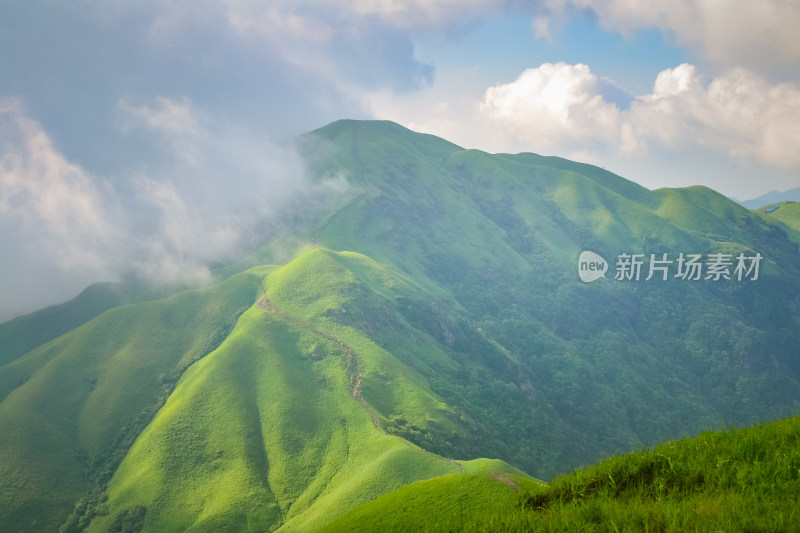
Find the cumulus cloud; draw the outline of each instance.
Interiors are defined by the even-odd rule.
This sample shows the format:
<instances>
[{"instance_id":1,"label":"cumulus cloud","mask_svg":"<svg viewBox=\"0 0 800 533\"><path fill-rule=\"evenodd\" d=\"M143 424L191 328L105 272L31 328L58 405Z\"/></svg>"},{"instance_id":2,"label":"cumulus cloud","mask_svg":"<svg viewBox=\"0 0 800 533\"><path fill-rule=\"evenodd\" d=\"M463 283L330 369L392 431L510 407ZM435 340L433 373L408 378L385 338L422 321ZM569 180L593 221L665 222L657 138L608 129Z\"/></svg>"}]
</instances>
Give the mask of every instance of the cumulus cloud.
<instances>
[{"instance_id":1,"label":"cumulus cloud","mask_svg":"<svg viewBox=\"0 0 800 533\"><path fill-rule=\"evenodd\" d=\"M754 158L769 165L788 167L800 165L800 155L796 148L796 141L800 136L800 87L792 83L771 84L761 77L743 68L734 68L705 85L693 66L684 64L672 69L665 70L658 75L651 94L643 96L633 104L626 120L634 136L643 140L656 140L675 148L696 144L742 159Z\"/></svg>"},{"instance_id":2,"label":"cumulus cloud","mask_svg":"<svg viewBox=\"0 0 800 533\"><path fill-rule=\"evenodd\" d=\"M374 112L380 117L409 116L408 123L424 131L444 135L467 146L481 146L500 149L503 145L523 150L572 152L592 148L631 153L651 147L677 150L698 147L741 159L754 159L769 165L788 167L800 165L800 153L796 149L796 141L800 136L800 87L793 83L772 83L745 68L735 68L710 80L705 80L693 65L685 64L658 73L650 93L633 98L617 97L608 89L610 82L599 77L584 64L570 65L562 62L526 69L515 81L482 89L482 96L474 83L451 100L461 103L456 106L447 106L447 95L458 90L456 83L447 84L425 95L406 100L381 94L373 95ZM487 132L495 132L491 141Z\"/></svg>"},{"instance_id":3,"label":"cumulus cloud","mask_svg":"<svg viewBox=\"0 0 800 533\"><path fill-rule=\"evenodd\" d=\"M800 163L796 142L800 137L800 87L793 83L775 83L749 70L736 67L708 80L692 65L684 64L659 72L649 93L632 98L582 64L548 63L523 71L516 80L491 86L474 68L443 76L431 90L406 96L379 91L371 95L372 112L379 118L397 120L419 131L439 135L465 147L496 151L528 151L556 155L604 166L651 186L706 184L727 193L748 197L757 178L760 186L783 190L793 186Z\"/></svg>"},{"instance_id":4,"label":"cumulus cloud","mask_svg":"<svg viewBox=\"0 0 800 533\"><path fill-rule=\"evenodd\" d=\"M584 64L570 65L561 62L556 64L545 63L536 68L526 69L516 81L488 88L481 104L481 111L490 120L498 123L498 127L510 127L532 145L543 148L551 148L567 141L587 140L597 138L601 139L613 137L618 127L620 111L615 105L608 102L598 93L598 78Z\"/></svg>"},{"instance_id":5,"label":"cumulus cloud","mask_svg":"<svg viewBox=\"0 0 800 533\"><path fill-rule=\"evenodd\" d=\"M601 27L630 36L639 28L657 28L678 45L688 47L696 52L699 57L723 71L738 65L760 73L797 78L797 72L795 67L800 59L800 41L796 36L796 29L800 24L800 3L786 0L733 0L711 1L677 0L653 0L646 2L632 2L628 0L548 0L547 3L554 12L562 14L569 5L594 11Z\"/></svg>"},{"instance_id":6,"label":"cumulus cloud","mask_svg":"<svg viewBox=\"0 0 800 533\"><path fill-rule=\"evenodd\" d=\"M289 146L279 146L258 135L196 111L189 100L160 97L143 103L118 102L119 124L127 128L129 136L148 138L161 152L160 156L113 180L94 176L59 152L41 125L26 115L18 100L0 100L0 237L5 252L0 259L4 298L0 305L0 319L71 296L92 281L133 277L166 282L204 283L211 279L210 266L234 259L275 237L279 232L312 216L317 208L342 199L351 192L347 180L339 174L316 179L310 178L299 155ZM55 291L46 280L57 280Z\"/></svg>"}]
</instances>

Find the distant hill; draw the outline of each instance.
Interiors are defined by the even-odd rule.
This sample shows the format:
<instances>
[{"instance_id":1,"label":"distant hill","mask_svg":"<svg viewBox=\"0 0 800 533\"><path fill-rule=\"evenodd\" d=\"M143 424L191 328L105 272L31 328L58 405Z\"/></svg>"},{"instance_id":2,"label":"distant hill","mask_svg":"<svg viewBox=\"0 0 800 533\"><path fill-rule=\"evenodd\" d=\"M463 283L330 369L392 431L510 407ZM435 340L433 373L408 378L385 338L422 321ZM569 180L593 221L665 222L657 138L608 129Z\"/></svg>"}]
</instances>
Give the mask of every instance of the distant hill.
<instances>
[{"instance_id":1,"label":"distant hill","mask_svg":"<svg viewBox=\"0 0 800 533\"><path fill-rule=\"evenodd\" d=\"M756 198L744 201L734 200L749 209L756 209L769 204L775 204L786 201L800 202L800 187L796 187L783 192L772 191Z\"/></svg>"},{"instance_id":2,"label":"distant hill","mask_svg":"<svg viewBox=\"0 0 800 533\"><path fill-rule=\"evenodd\" d=\"M5 531L314 531L374 499L379 509L392 509L399 500L375 500L413 483L454 474L482 486L520 486L553 476L599 459L712 429L753 424L800 413L800 299L799 230L771 213L752 212L705 186L652 191L597 167L534 154L487 154L387 122L342 120L296 139L313 177L346 176L352 194L332 210L315 213L297 232L217 271L216 283L201 289L167 291L145 286L96 286L69 303L0 324L0 523ZM604 261L606 276L586 284L578 276L581 251L592 251ZM641 259L639 278L622 277L625 259ZM695 253L701 279L681 279ZM506 489L499 501L509 505L517 493ZM433 493L456 480L426 484Z\"/></svg>"}]
</instances>

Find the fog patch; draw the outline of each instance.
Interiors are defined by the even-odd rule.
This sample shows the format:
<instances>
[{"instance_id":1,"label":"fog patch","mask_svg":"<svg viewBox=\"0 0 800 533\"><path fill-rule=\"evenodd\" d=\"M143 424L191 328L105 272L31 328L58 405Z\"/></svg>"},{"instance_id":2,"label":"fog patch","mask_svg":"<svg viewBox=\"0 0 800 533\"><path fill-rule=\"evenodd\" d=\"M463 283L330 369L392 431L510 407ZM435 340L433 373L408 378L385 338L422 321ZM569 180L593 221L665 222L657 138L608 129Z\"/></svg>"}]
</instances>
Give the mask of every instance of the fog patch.
<instances>
[{"instance_id":1,"label":"fog patch","mask_svg":"<svg viewBox=\"0 0 800 533\"><path fill-rule=\"evenodd\" d=\"M211 266L233 261L282 233L299 228L319 211L353 193L344 175L311 176L296 149L196 110L188 100L159 98L144 103L118 102L118 128L135 142L146 142L151 150L146 162L110 178L94 175L62 155L39 124L27 116L20 100L0 99L0 244L4 252L0 258L0 289L4 295L0 305L0 320L72 297L92 281L140 280L202 284L212 281Z\"/></svg>"}]
</instances>

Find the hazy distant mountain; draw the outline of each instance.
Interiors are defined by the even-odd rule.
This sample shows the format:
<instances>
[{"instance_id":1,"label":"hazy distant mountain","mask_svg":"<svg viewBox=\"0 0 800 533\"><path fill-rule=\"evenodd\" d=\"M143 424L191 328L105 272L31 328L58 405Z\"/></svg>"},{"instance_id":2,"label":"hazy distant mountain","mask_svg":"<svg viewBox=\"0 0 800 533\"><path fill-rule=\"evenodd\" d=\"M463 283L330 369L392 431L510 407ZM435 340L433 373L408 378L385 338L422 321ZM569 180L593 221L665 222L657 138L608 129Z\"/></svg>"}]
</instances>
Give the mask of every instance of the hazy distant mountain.
<instances>
[{"instance_id":1,"label":"hazy distant mountain","mask_svg":"<svg viewBox=\"0 0 800 533\"><path fill-rule=\"evenodd\" d=\"M800 202L800 186L783 192L772 191L753 199L742 201L737 199L736 201L749 209L756 209L769 204L773 204L785 201L791 201Z\"/></svg>"},{"instance_id":2,"label":"hazy distant mountain","mask_svg":"<svg viewBox=\"0 0 800 533\"><path fill-rule=\"evenodd\" d=\"M409 483L446 474L488 472L496 479L551 476L602 457L708 429L772 419L800 411L800 267L797 263L799 232L776 219L744 208L704 186L651 191L597 167L533 154L486 154L382 121L337 121L298 141L316 176L345 175L353 188L349 199L296 233L220 271L215 286L165 295L141 287L100 286L65 305L0 324L0 522L7 531L219 531L314 531L354 508ZM591 271L601 278L586 284L578 277L581 251L593 251ZM623 266L641 260L639 280ZM276 260L294 246L293 260Z\"/></svg>"}]
</instances>

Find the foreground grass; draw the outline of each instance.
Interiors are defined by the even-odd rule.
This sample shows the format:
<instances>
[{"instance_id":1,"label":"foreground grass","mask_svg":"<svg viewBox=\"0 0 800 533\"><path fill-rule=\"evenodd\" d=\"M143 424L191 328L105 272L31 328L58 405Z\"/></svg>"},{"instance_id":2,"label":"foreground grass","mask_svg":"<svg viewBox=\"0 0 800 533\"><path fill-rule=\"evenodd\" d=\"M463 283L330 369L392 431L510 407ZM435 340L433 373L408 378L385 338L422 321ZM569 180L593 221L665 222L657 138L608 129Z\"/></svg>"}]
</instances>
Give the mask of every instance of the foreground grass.
<instances>
[{"instance_id":1,"label":"foreground grass","mask_svg":"<svg viewBox=\"0 0 800 533\"><path fill-rule=\"evenodd\" d=\"M529 494L521 507L499 520L477 520L464 529L468 531L506 530L513 531L800 531L800 416L742 430L703 433L695 438L662 444L652 450L611 458L594 466L559 477Z\"/></svg>"},{"instance_id":2,"label":"foreground grass","mask_svg":"<svg viewBox=\"0 0 800 533\"><path fill-rule=\"evenodd\" d=\"M522 503L521 496L539 483L502 462L483 459L469 462L465 474L448 475L407 485L357 508L322 529L323 532L369 532L373 531L392 532L417 531L459 531L491 516L500 517L512 512Z\"/></svg>"},{"instance_id":3,"label":"foreground grass","mask_svg":"<svg viewBox=\"0 0 800 533\"><path fill-rule=\"evenodd\" d=\"M683 531L800 531L800 416L743 430L703 433L695 438L666 443L649 450L611 458L593 466L560 476L546 486L512 474L500 475L488 468L463 475L446 476L409 485L353 510L322 531L616 531L645 532Z\"/></svg>"}]
</instances>

